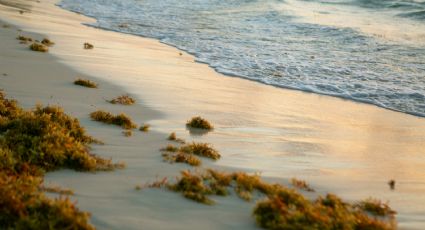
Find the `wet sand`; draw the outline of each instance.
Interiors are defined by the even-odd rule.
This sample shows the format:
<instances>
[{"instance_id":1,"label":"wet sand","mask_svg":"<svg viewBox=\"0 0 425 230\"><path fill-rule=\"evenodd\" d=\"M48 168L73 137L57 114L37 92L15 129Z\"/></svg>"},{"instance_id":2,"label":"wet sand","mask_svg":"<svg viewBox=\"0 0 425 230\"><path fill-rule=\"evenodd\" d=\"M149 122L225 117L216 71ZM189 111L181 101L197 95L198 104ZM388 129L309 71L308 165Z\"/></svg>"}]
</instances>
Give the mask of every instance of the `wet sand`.
<instances>
[{"instance_id":1,"label":"wet sand","mask_svg":"<svg viewBox=\"0 0 425 230\"><path fill-rule=\"evenodd\" d=\"M213 143L224 157L216 163L205 161L205 167L229 167L252 172L261 172L264 176L278 178L283 181L294 176L309 181L319 193L333 192L349 200L357 200L370 196L389 201L391 206L399 212L397 217L400 229L422 229L425 225L425 119L336 98L282 89L216 73L206 65L195 62L192 56L154 40L102 30L81 25L94 20L53 6L56 1L48 0L40 3L23 1L31 5L31 11L21 14L14 8L0 6L1 19L18 26L24 31L42 33L57 42L48 55L31 52L14 39L19 33L14 27L0 29L2 40L1 70L7 73L8 77L2 77L1 88L28 108L37 102L58 104L81 121L91 134L105 141L106 145L94 147L95 153L128 162L128 169L111 173L86 174L63 171L51 173L46 176L47 181L73 188L80 208L93 212L92 222L101 229L137 229L142 226L148 229L208 228L213 229L256 228L250 211L253 205L231 198L223 198L213 207L205 207L164 191L150 190L138 192L133 189L135 185L175 174L186 166L162 164L158 149L166 144L166 135L174 130L179 137ZM131 138L124 138L119 129L92 122L87 115L97 107L114 112L123 111L133 116L138 123L149 122L153 131L148 134L137 133ZM215 124L215 131L204 136L190 135L184 125L185 121L195 115L204 116ZM111 106L104 100L126 92L136 97L140 103L133 107ZM97 90L82 89L69 84L79 75L101 82L101 88ZM386 183L391 179L396 179L396 190L391 191ZM84 41L96 46L92 51L82 49Z\"/></svg>"}]
</instances>

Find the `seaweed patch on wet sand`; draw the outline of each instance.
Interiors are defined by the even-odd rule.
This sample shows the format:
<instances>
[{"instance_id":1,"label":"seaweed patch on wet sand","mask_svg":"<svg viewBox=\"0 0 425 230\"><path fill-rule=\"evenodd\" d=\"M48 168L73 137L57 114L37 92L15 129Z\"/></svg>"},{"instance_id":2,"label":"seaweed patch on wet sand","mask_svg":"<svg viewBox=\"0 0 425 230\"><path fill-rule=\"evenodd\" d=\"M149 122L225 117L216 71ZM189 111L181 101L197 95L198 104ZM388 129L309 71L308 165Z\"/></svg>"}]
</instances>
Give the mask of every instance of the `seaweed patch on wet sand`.
<instances>
[{"instance_id":1,"label":"seaweed patch on wet sand","mask_svg":"<svg viewBox=\"0 0 425 230\"><path fill-rule=\"evenodd\" d=\"M108 112L100 110L93 112L89 116L93 119L91 120L102 122L108 124L113 124L121 127L125 129L132 129L137 127L135 123L132 122L131 118L126 115L122 113L117 115L114 115Z\"/></svg>"}]
</instances>

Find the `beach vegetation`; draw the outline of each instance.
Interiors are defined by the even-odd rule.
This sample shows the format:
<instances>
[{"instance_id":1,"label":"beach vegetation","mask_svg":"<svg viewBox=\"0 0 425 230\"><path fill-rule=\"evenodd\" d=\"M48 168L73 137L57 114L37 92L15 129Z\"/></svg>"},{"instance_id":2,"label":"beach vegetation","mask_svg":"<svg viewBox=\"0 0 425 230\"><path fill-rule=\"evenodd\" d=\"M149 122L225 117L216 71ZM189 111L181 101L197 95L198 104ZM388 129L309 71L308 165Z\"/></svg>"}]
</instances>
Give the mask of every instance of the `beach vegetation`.
<instances>
[{"instance_id":1,"label":"beach vegetation","mask_svg":"<svg viewBox=\"0 0 425 230\"><path fill-rule=\"evenodd\" d=\"M87 42L85 43L84 44L84 49L92 49L95 47L93 45Z\"/></svg>"},{"instance_id":2,"label":"beach vegetation","mask_svg":"<svg viewBox=\"0 0 425 230\"><path fill-rule=\"evenodd\" d=\"M192 118L186 123L186 125L187 127L192 128L201 129L210 131L211 130L214 128L212 124L210 122L203 118L199 116L197 116Z\"/></svg>"},{"instance_id":3,"label":"beach vegetation","mask_svg":"<svg viewBox=\"0 0 425 230\"><path fill-rule=\"evenodd\" d=\"M82 86L90 88L97 88L98 86L95 82L89 81L91 80L81 79L80 78L76 80L75 79L74 84L77 85Z\"/></svg>"},{"instance_id":4,"label":"beach vegetation","mask_svg":"<svg viewBox=\"0 0 425 230\"><path fill-rule=\"evenodd\" d=\"M131 105L135 103L136 102L135 99L134 99L127 95L120 95L122 96L118 96L118 97L111 100L109 102L113 104L114 104Z\"/></svg>"},{"instance_id":5,"label":"beach vegetation","mask_svg":"<svg viewBox=\"0 0 425 230\"><path fill-rule=\"evenodd\" d=\"M144 132L148 132L150 127L150 125L148 124L144 124L140 126L139 129L140 131Z\"/></svg>"},{"instance_id":6,"label":"beach vegetation","mask_svg":"<svg viewBox=\"0 0 425 230\"><path fill-rule=\"evenodd\" d=\"M114 115L108 112L100 110L93 112L89 116L93 119L91 120L102 122L107 124L111 124L119 126L125 129L132 129L137 127L135 123L132 122L131 118L126 115L122 113L117 115Z\"/></svg>"},{"instance_id":7,"label":"beach vegetation","mask_svg":"<svg viewBox=\"0 0 425 230\"><path fill-rule=\"evenodd\" d=\"M48 52L48 47L44 45L37 42L33 42L35 43L32 43L29 47L32 51L43 52Z\"/></svg>"}]
</instances>

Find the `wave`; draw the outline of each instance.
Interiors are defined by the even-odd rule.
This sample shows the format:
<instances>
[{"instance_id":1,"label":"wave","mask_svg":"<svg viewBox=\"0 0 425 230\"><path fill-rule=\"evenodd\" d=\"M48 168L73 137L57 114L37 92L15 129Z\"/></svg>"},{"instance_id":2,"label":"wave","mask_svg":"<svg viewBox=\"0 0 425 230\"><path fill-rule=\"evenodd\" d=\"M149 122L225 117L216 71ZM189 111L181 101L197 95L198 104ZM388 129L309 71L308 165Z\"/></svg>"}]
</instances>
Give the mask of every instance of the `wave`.
<instances>
[{"instance_id":1,"label":"wave","mask_svg":"<svg viewBox=\"0 0 425 230\"><path fill-rule=\"evenodd\" d=\"M425 20L425 10L420 10L422 11L418 11L407 13L398 14L398 16L407 18L411 18L419 20Z\"/></svg>"}]
</instances>

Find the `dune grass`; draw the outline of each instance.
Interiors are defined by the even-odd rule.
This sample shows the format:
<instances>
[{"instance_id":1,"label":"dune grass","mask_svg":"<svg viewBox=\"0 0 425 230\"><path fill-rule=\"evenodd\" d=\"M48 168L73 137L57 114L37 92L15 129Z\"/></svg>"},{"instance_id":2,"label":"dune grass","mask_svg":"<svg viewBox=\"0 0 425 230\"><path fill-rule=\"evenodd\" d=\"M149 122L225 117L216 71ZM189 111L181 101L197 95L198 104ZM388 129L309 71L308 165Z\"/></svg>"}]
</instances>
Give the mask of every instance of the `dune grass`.
<instances>
[{"instance_id":1,"label":"dune grass","mask_svg":"<svg viewBox=\"0 0 425 230\"><path fill-rule=\"evenodd\" d=\"M207 131L213 130L214 127L213 126L210 122L203 118L199 116L198 116L191 118L188 122L187 120L186 126L190 128L194 128L198 129L209 130Z\"/></svg>"},{"instance_id":2,"label":"dune grass","mask_svg":"<svg viewBox=\"0 0 425 230\"><path fill-rule=\"evenodd\" d=\"M136 101L136 100L127 95L120 95L122 96L118 96L118 97L113 99L109 101L111 104L115 104L130 105L134 104Z\"/></svg>"},{"instance_id":3,"label":"dune grass","mask_svg":"<svg viewBox=\"0 0 425 230\"><path fill-rule=\"evenodd\" d=\"M56 192L64 194L70 194L70 192L59 188L49 188L42 186L44 172L65 168L81 171L88 171L111 170L123 167L123 164L112 163L111 159L103 159L89 152L89 144L96 140L87 135L78 120L65 114L61 108L50 106L45 107L39 106L32 110L25 110L19 107L16 101L5 98L4 94L0 91L0 227L6 229L95 229L89 222L89 214L81 211L67 198L62 197L55 199L50 199L44 195L43 191Z\"/></svg>"},{"instance_id":4,"label":"dune grass","mask_svg":"<svg viewBox=\"0 0 425 230\"><path fill-rule=\"evenodd\" d=\"M74 84L77 85L82 86L90 88L96 88L99 86L96 83L89 80L81 79L80 78L76 80L75 79Z\"/></svg>"},{"instance_id":5,"label":"dune grass","mask_svg":"<svg viewBox=\"0 0 425 230\"><path fill-rule=\"evenodd\" d=\"M137 127L135 123L132 122L131 118L126 115L122 113L117 115L114 115L108 112L100 110L93 112L89 116L93 119L91 120L102 122L107 124L111 124L119 126L125 129L132 129Z\"/></svg>"},{"instance_id":6,"label":"dune grass","mask_svg":"<svg viewBox=\"0 0 425 230\"><path fill-rule=\"evenodd\" d=\"M48 52L49 48L48 50L48 47L40 43L36 42L32 43L29 47L32 51L43 52Z\"/></svg>"},{"instance_id":7,"label":"dune grass","mask_svg":"<svg viewBox=\"0 0 425 230\"><path fill-rule=\"evenodd\" d=\"M383 204L378 200L369 199L355 204L344 202L338 197L332 194L328 194L324 197L320 196L313 200L307 198L295 190L291 189L279 184L273 184L265 182L257 175L251 175L241 172L227 173L210 169L203 172L199 172L193 173L189 171L182 171L180 176L175 183L167 183L159 187L180 193L186 198L204 204L211 205L215 203L212 196L228 196L233 190L242 200L251 201L254 197L258 201L253 210L253 214L259 226L266 229L321 229L325 230L346 229L360 229L391 230L396 229L395 212L389 208L387 204Z\"/></svg>"}]
</instances>

